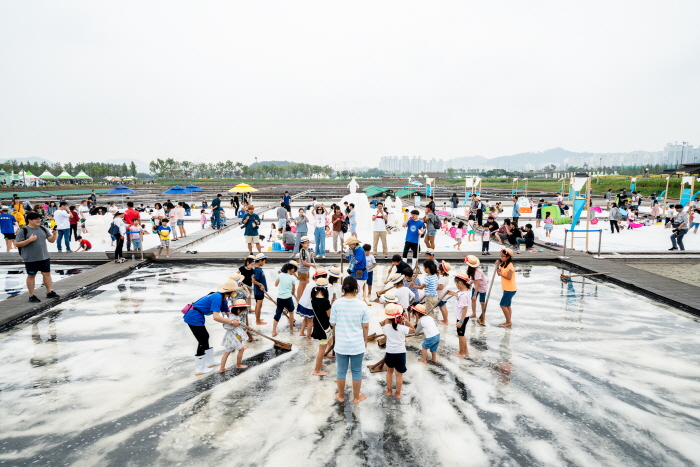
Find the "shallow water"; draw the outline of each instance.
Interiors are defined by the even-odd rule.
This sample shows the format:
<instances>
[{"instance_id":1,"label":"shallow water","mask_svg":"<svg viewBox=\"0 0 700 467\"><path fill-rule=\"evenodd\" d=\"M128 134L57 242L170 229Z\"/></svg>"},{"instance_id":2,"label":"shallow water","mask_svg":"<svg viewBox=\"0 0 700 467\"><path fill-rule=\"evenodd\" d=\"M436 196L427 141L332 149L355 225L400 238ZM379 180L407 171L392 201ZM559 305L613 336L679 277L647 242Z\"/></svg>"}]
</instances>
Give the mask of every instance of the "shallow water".
<instances>
[{"instance_id":1,"label":"shallow water","mask_svg":"<svg viewBox=\"0 0 700 467\"><path fill-rule=\"evenodd\" d=\"M249 369L194 378L192 356L197 346L179 311L185 304L209 292L233 271L219 266L203 264L197 267L150 267L63 304L34 319L0 334L0 461L10 465L304 465L343 466L366 465L697 465L700 461L697 445L700 440L700 324L696 318L605 283L587 280L585 284L561 284L559 267L518 265L519 290L513 302L514 328L500 329L499 284L495 285L486 328L468 323L470 357L459 361L448 356L458 347L453 327L443 325L438 366L416 364L421 338L408 338L409 360L401 402L385 397L385 373L364 373L363 391L369 398L358 406L334 402L335 379L310 376L316 345L290 335L283 320L279 338L294 343L292 352L276 351L268 340L253 343L244 356ZM224 330L212 321L207 326L218 355ZM378 361L385 352L374 343L367 345L366 364ZM378 331L381 307L373 305L370 332ZM273 306L266 302L262 312L270 324ZM275 267L268 268L268 283L273 284ZM327 367L333 376L335 362Z\"/></svg>"},{"instance_id":2,"label":"shallow water","mask_svg":"<svg viewBox=\"0 0 700 467\"><path fill-rule=\"evenodd\" d=\"M17 265L0 265L0 301L16 296L26 291L26 281L27 277L24 265L21 264ZM70 265L52 264L51 267L52 280L54 283L72 275L81 273L94 267L91 265ZM36 279L36 284L40 287L43 283L40 277Z\"/></svg>"}]
</instances>

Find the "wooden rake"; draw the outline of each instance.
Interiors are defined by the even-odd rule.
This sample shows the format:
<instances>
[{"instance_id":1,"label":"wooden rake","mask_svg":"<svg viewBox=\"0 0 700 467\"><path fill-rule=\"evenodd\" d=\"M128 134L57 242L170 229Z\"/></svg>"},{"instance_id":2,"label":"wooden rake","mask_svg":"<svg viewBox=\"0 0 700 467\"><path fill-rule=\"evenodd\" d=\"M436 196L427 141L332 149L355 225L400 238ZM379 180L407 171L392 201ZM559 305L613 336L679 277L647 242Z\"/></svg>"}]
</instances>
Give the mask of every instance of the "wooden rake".
<instances>
[{"instance_id":1,"label":"wooden rake","mask_svg":"<svg viewBox=\"0 0 700 467\"><path fill-rule=\"evenodd\" d=\"M263 334L260 332L245 325L241 325L244 327L250 332L251 332L272 341L274 346L286 350L292 350L292 344L277 340L273 338Z\"/></svg>"}]
</instances>

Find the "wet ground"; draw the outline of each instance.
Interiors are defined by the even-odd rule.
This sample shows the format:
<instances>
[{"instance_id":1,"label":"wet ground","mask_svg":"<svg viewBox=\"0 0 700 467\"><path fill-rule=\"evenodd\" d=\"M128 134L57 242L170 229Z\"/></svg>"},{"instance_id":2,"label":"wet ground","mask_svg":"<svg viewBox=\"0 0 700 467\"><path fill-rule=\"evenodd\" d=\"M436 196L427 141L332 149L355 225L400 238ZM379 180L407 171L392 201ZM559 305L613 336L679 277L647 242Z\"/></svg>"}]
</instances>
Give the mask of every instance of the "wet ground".
<instances>
[{"instance_id":1,"label":"wet ground","mask_svg":"<svg viewBox=\"0 0 700 467\"><path fill-rule=\"evenodd\" d=\"M20 263L16 265L0 265L0 300L4 300L18 295L26 291L26 273L24 265ZM52 281L55 282L75 274L79 274L95 267L91 265L72 265L51 264L52 276ZM37 286L41 286L43 283L40 277L36 281ZM40 291L39 296L43 295Z\"/></svg>"},{"instance_id":2,"label":"wet ground","mask_svg":"<svg viewBox=\"0 0 700 467\"><path fill-rule=\"evenodd\" d=\"M317 345L290 335L283 321L279 338L295 344L290 352L276 350L266 339L252 344L244 357L249 369L193 377L194 338L182 320L181 308L223 282L233 269L204 264L197 267L148 267L0 334L0 461L8 465L239 465L243 466L526 465L697 465L700 461L700 345L697 338L700 324L696 318L601 282L562 284L557 266L519 264L512 330L497 327L503 318L497 306L501 294L499 284L495 285L486 328L468 323L470 358L459 360L448 356L458 347L454 328L443 325L438 365L416 364L421 338L410 338L404 398L399 402L384 396L384 373L364 373L363 391L369 398L357 406L335 402L335 379L310 376ZM223 329L212 321L206 325L219 356ZM385 352L374 343L367 345L366 364L378 361ZM378 331L381 308L373 304L370 332ZM271 323L272 304L266 302L263 315ZM267 283L273 283L275 267L269 267ZM327 367L334 375L335 362Z\"/></svg>"},{"instance_id":3,"label":"wet ground","mask_svg":"<svg viewBox=\"0 0 700 467\"><path fill-rule=\"evenodd\" d=\"M695 286L700 286L700 264L678 263L641 263L629 262L625 265L638 269L651 272Z\"/></svg>"}]
</instances>

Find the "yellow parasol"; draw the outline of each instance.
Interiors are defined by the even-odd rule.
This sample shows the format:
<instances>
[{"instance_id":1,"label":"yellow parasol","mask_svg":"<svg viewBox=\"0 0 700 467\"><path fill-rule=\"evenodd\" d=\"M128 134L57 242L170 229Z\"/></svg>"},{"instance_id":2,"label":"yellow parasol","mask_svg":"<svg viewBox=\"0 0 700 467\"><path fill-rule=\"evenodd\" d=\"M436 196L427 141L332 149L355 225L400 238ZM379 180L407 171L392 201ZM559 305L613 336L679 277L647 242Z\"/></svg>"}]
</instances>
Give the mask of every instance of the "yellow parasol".
<instances>
[{"instance_id":1,"label":"yellow parasol","mask_svg":"<svg viewBox=\"0 0 700 467\"><path fill-rule=\"evenodd\" d=\"M257 192L258 190L245 183L240 183L228 191L231 192L237 192L244 193Z\"/></svg>"}]
</instances>

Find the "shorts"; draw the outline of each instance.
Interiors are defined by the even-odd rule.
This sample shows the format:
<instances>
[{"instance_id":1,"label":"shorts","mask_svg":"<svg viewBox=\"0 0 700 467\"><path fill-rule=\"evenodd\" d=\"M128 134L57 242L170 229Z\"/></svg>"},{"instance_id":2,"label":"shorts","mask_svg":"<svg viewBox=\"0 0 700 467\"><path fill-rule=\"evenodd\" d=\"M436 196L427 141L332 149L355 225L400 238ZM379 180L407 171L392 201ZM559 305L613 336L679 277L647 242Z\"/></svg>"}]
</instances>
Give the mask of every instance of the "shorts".
<instances>
[{"instance_id":1,"label":"shorts","mask_svg":"<svg viewBox=\"0 0 700 467\"><path fill-rule=\"evenodd\" d=\"M367 284L368 286L372 286L373 284L373 271L370 271L368 274Z\"/></svg>"},{"instance_id":2,"label":"shorts","mask_svg":"<svg viewBox=\"0 0 700 467\"><path fill-rule=\"evenodd\" d=\"M170 239L161 239L161 246L162 248L171 246L170 245Z\"/></svg>"},{"instance_id":3,"label":"shorts","mask_svg":"<svg viewBox=\"0 0 700 467\"><path fill-rule=\"evenodd\" d=\"M438 302L437 307L441 307L444 306L447 302L444 300L442 300Z\"/></svg>"},{"instance_id":4,"label":"shorts","mask_svg":"<svg viewBox=\"0 0 700 467\"><path fill-rule=\"evenodd\" d=\"M361 293L363 289L363 288L367 281L365 280L361 280L357 279L358 287L358 291Z\"/></svg>"},{"instance_id":5,"label":"shorts","mask_svg":"<svg viewBox=\"0 0 700 467\"><path fill-rule=\"evenodd\" d=\"M551 231L553 230L553 226L552 223L545 223L544 226L544 230L547 231Z\"/></svg>"},{"instance_id":6,"label":"shorts","mask_svg":"<svg viewBox=\"0 0 700 467\"><path fill-rule=\"evenodd\" d=\"M138 239L132 239L131 241L133 250L134 249L140 249L141 247L141 240L140 238Z\"/></svg>"},{"instance_id":7,"label":"shorts","mask_svg":"<svg viewBox=\"0 0 700 467\"><path fill-rule=\"evenodd\" d=\"M309 279L309 274L307 273L303 273L299 272L298 275L298 280L301 281L308 281Z\"/></svg>"},{"instance_id":8,"label":"shorts","mask_svg":"<svg viewBox=\"0 0 700 467\"><path fill-rule=\"evenodd\" d=\"M300 317L307 318L311 319L314 318L314 314L313 310L305 307L299 304L297 306L297 312Z\"/></svg>"},{"instance_id":9,"label":"shorts","mask_svg":"<svg viewBox=\"0 0 700 467\"><path fill-rule=\"evenodd\" d=\"M477 292L476 289L472 289L472 296L473 298L478 296L478 301L481 303L485 303L486 301L486 292Z\"/></svg>"},{"instance_id":10,"label":"shorts","mask_svg":"<svg viewBox=\"0 0 700 467\"><path fill-rule=\"evenodd\" d=\"M177 226L184 226L184 221L185 223L184 219L180 219L182 220L177 220L176 223Z\"/></svg>"},{"instance_id":11,"label":"shorts","mask_svg":"<svg viewBox=\"0 0 700 467\"><path fill-rule=\"evenodd\" d=\"M500 302L500 306L506 307L510 307L511 305L512 299L514 295L515 295L517 291L503 291L503 295Z\"/></svg>"},{"instance_id":12,"label":"shorts","mask_svg":"<svg viewBox=\"0 0 700 467\"><path fill-rule=\"evenodd\" d=\"M421 347L425 349L426 349L432 353L437 352L440 341L440 334L437 335L429 338L427 338L422 342Z\"/></svg>"},{"instance_id":13,"label":"shorts","mask_svg":"<svg viewBox=\"0 0 700 467\"><path fill-rule=\"evenodd\" d=\"M461 244L462 242L462 237L459 237L455 239L457 244Z\"/></svg>"},{"instance_id":14,"label":"shorts","mask_svg":"<svg viewBox=\"0 0 700 467\"><path fill-rule=\"evenodd\" d=\"M468 230L467 234L468 233L469 234L473 234L476 232L473 230Z\"/></svg>"},{"instance_id":15,"label":"shorts","mask_svg":"<svg viewBox=\"0 0 700 467\"><path fill-rule=\"evenodd\" d=\"M263 301L265 297L265 295L263 294L254 294L254 299L257 301Z\"/></svg>"},{"instance_id":16,"label":"shorts","mask_svg":"<svg viewBox=\"0 0 700 467\"><path fill-rule=\"evenodd\" d=\"M292 312L294 311L294 303L292 297L286 298L281 298L277 297L277 306L274 318L275 321L279 322L282 316L284 310Z\"/></svg>"},{"instance_id":17,"label":"shorts","mask_svg":"<svg viewBox=\"0 0 700 467\"><path fill-rule=\"evenodd\" d=\"M25 262L25 269L28 275L34 275L38 272L46 273L50 273L51 269L50 268L50 259L45 259L45 260L29 262Z\"/></svg>"},{"instance_id":18,"label":"shorts","mask_svg":"<svg viewBox=\"0 0 700 467\"><path fill-rule=\"evenodd\" d=\"M457 335L461 337L465 335L466 327L467 324L469 320L469 317L467 316L464 321L461 327L459 328L457 328Z\"/></svg>"},{"instance_id":19,"label":"shorts","mask_svg":"<svg viewBox=\"0 0 700 467\"><path fill-rule=\"evenodd\" d=\"M357 225L358 224L350 224L350 232L352 233L356 233Z\"/></svg>"},{"instance_id":20,"label":"shorts","mask_svg":"<svg viewBox=\"0 0 700 467\"><path fill-rule=\"evenodd\" d=\"M437 230L431 230L427 231L426 235L432 237L436 236Z\"/></svg>"},{"instance_id":21,"label":"shorts","mask_svg":"<svg viewBox=\"0 0 700 467\"><path fill-rule=\"evenodd\" d=\"M16 238L16 234L14 233L4 233L3 235L6 240L13 240Z\"/></svg>"},{"instance_id":22,"label":"shorts","mask_svg":"<svg viewBox=\"0 0 700 467\"><path fill-rule=\"evenodd\" d=\"M247 244L254 244L259 243L259 239L258 236L245 236L245 240Z\"/></svg>"},{"instance_id":23,"label":"shorts","mask_svg":"<svg viewBox=\"0 0 700 467\"><path fill-rule=\"evenodd\" d=\"M89 251L93 248L91 247L85 246L84 249L85 251Z\"/></svg>"},{"instance_id":24,"label":"shorts","mask_svg":"<svg viewBox=\"0 0 700 467\"><path fill-rule=\"evenodd\" d=\"M396 354L390 353L386 353L384 362L387 367L394 369L399 373L404 373L407 371L406 364L406 353L400 353Z\"/></svg>"},{"instance_id":25,"label":"shorts","mask_svg":"<svg viewBox=\"0 0 700 467\"><path fill-rule=\"evenodd\" d=\"M536 215L536 219L542 219L541 211L537 211Z\"/></svg>"},{"instance_id":26,"label":"shorts","mask_svg":"<svg viewBox=\"0 0 700 467\"><path fill-rule=\"evenodd\" d=\"M696 222L692 222L694 223L690 224L690 229L696 228L694 229L696 229L700 228L700 223ZM7 235L9 234L5 234L7 239ZM13 233L12 235L14 235Z\"/></svg>"}]
</instances>

